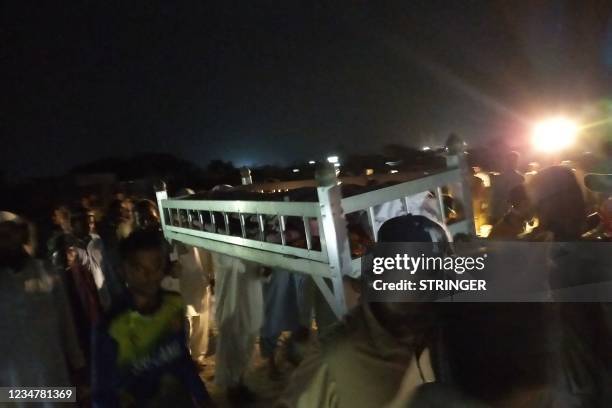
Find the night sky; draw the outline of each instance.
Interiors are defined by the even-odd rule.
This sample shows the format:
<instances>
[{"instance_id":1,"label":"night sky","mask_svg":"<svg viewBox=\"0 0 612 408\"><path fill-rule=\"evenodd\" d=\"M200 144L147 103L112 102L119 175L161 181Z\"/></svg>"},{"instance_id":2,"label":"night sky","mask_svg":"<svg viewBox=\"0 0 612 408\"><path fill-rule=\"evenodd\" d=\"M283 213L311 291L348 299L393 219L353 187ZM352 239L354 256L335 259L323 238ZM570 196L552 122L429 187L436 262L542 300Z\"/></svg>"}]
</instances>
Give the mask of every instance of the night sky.
<instances>
[{"instance_id":1,"label":"night sky","mask_svg":"<svg viewBox=\"0 0 612 408\"><path fill-rule=\"evenodd\" d=\"M338 149L365 153L392 142L416 145L441 143L449 132L456 131L474 145L495 137L519 138L533 118L556 111L581 111L612 93L612 1L491 1L413 1L351 0L317 1L269 0L247 1L27 1L9 0L2 3L0 14L1 62L0 134L4 143L0 153L0 168L9 178L60 174L75 165L107 156L124 156L143 151L166 151L203 165L212 158L231 160L240 165L317 158Z\"/></svg>"}]
</instances>

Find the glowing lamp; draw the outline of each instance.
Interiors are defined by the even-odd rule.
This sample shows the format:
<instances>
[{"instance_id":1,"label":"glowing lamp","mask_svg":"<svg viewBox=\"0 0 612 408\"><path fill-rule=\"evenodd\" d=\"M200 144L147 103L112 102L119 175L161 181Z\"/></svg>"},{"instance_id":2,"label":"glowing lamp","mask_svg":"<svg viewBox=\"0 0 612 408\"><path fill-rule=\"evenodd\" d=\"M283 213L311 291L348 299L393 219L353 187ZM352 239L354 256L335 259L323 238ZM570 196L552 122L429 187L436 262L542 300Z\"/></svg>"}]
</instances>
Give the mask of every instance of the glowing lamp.
<instances>
[{"instance_id":1,"label":"glowing lamp","mask_svg":"<svg viewBox=\"0 0 612 408\"><path fill-rule=\"evenodd\" d=\"M557 152L565 149L574 144L579 130L578 126L572 120L560 117L545 120L535 125L533 129L532 138L532 142L535 149L542 152Z\"/></svg>"},{"instance_id":2,"label":"glowing lamp","mask_svg":"<svg viewBox=\"0 0 612 408\"><path fill-rule=\"evenodd\" d=\"M492 230L492 225L488 224L484 224L479 227L478 236L483 238L487 238L490 234Z\"/></svg>"}]
</instances>

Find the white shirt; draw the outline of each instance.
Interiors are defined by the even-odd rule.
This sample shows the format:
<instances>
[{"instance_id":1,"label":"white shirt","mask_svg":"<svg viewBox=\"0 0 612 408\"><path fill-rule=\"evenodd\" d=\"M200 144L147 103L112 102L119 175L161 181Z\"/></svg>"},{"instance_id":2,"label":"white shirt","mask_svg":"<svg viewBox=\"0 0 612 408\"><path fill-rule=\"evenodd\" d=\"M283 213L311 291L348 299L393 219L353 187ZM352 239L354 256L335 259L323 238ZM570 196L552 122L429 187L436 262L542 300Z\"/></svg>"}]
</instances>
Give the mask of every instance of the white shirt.
<instances>
[{"instance_id":1,"label":"white shirt","mask_svg":"<svg viewBox=\"0 0 612 408\"><path fill-rule=\"evenodd\" d=\"M76 247L74 248L77 254L77 262L83 267L89 270L93 277L102 306L106 309L110 304L110 295L107 287L105 284L105 275L103 269L103 243L101 237L96 234L90 234L90 239L85 249Z\"/></svg>"},{"instance_id":2,"label":"white shirt","mask_svg":"<svg viewBox=\"0 0 612 408\"><path fill-rule=\"evenodd\" d=\"M199 248L186 246L186 253L182 254L179 252L178 257L178 261L180 265L179 282L180 292L183 298L188 316L195 316L200 314L207 308L207 289L210 284L210 275L212 266L211 255L209 252Z\"/></svg>"}]
</instances>

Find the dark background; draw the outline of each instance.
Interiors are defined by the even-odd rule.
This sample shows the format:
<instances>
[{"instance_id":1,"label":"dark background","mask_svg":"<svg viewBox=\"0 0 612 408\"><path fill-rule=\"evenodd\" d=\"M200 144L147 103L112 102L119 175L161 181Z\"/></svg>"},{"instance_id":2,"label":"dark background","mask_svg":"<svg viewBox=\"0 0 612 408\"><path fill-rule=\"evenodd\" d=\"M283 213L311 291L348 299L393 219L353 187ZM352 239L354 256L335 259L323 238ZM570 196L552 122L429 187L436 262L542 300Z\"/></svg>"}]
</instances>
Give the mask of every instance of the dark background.
<instances>
[{"instance_id":1,"label":"dark background","mask_svg":"<svg viewBox=\"0 0 612 408\"><path fill-rule=\"evenodd\" d=\"M72 167L100 158L155 151L169 153L203 166L213 157L233 161L237 166L314 159L338 150L363 153L393 142L416 146L441 143L454 130L474 145L497 138L520 139L533 119L555 112L585 113L610 94L612 58L612 2L601 0L555 1L451 1L429 0L405 1L165 1L13 1L2 2L0 13L0 65L2 82L0 104L0 169L8 179L61 174Z\"/></svg>"}]
</instances>

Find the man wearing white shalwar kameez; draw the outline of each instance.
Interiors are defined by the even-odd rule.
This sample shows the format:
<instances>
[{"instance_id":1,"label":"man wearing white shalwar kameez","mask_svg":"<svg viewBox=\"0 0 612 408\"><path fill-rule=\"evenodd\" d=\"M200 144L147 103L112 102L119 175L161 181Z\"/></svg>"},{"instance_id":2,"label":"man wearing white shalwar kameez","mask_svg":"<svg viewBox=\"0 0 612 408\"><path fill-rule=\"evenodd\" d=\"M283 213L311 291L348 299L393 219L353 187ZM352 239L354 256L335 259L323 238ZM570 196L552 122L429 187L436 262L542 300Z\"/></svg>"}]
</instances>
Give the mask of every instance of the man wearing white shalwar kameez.
<instances>
[{"instance_id":1,"label":"man wearing white shalwar kameez","mask_svg":"<svg viewBox=\"0 0 612 408\"><path fill-rule=\"evenodd\" d=\"M211 294L210 285L212 270L212 261L210 252L205 250L180 243L176 247L180 269L178 278L181 295L184 301L186 315L189 325L189 347L192 359L200 365L204 365L204 359L208 350Z\"/></svg>"},{"instance_id":2,"label":"man wearing white shalwar kameez","mask_svg":"<svg viewBox=\"0 0 612 408\"><path fill-rule=\"evenodd\" d=\"M218 385L228 388L228 397L247 399L254 397L242 383L243 376L252 356L256 340L263 323L263 302L261 268L258 264L213 252L212 259L215 276L215 296L216 310L215 317L218 330L216 353L216 366L215 381Z\"/></svg>"}]
</instances>

